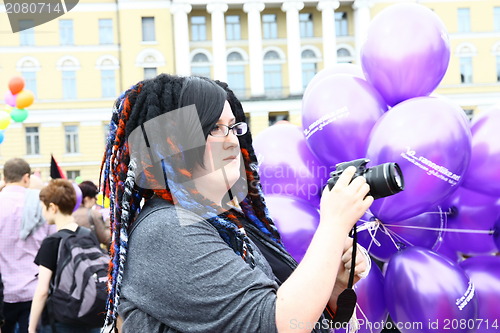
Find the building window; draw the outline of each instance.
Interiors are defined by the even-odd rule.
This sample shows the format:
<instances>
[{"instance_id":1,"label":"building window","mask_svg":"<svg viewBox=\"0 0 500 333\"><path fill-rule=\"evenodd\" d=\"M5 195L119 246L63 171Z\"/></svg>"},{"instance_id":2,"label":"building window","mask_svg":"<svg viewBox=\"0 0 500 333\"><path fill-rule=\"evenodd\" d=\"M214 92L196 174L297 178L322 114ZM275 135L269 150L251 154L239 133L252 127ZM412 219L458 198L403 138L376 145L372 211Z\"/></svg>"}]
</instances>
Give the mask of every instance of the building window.
<instances>
[{"instance_id":1,"label":"building window","mask_svg":"<svg viewBox=\"0 0 500 333\"><path fill-rule=\"evenodd\" d=\"M35 37L34 30L33 25L34 27L34 21L32 20L20 20L18 21L19 27L20 46L31 46L35 45Z\"/></svg>"},{"instance_id":2,"label":"building window","mask_svg":"<svg viewBox=\"0 0 500 333\"><path fill-rule=\"evenodd\" d=\"M60 42L61 45L74 45L74 37L73 24L73 20L65 19L63 20L59 20L59 24Z\"/></svg>"},{"instance_id":3,"label":"building window","mask_svg":"<svg viewBox=\"0 0 500 333\"><path fill-rule=\"evenodd\" d=\"M494 19L494 31L500 31L500 7L494 7L494 13L493 11Z\"/></svg>"},{"instance_id":4,"label":"building window","mask_svg":"<svg viewBox=\"0 0 500 333\"><path fill-rule=\"evenodd\" d=\"M335 12L335 22L336 36L348 36L348 22L347 13L345 12Z\"/></svg>"},{"instance_id":5,"label":"building window","mask_svg":"<svg viewBox=\"0 0 500 333\"><path fill-rule=\"evenodd\" d=\"M228 84L238 98L245 97L246 89L245 71L245 67L243 63L243 58L241 54L237 52L231 52L227 57L227 74Z\"/></svg>"},{"instance_id":6,"label":"building window","mask_svg":"<svg viewBox=\"0 0 500 333\"><path fill-rule=\"evenodd\" d=\"M144 67L144 79L149 79L153 78L157 76L157 68L155 67Z\"/></svg>"},{"instance_id":7,"label":"building window","mask_svg":"<svg viewBox=\"0 0 500 333\"><path fill-rule=\"evenodd\" d=\"M300 35L302 38L313 37L314 37L313 17L311 13L301 13L300 15L299 13L300 29Z\"/></svg>"},{"instance_id":8,"label":"building window","mask_svg":"<svg viewBox=\"0 0 500 333\"><path fill-rule=\"evenodd\" d=\"M27 155L39 155L40 153L39 131L39 127L27 127L25 128L26 132L26 151Z\"/></svg>"},{"instance_id":9,"label":"building window","mask_svg":"<svg viewBox=\"0 0 500 333\"><path fill-rule=\"evenodd\" d=\"M63 88L63 99L76 99L77 95L76 88L76 72L72 70L63 70L62 72Z\"/></svg>"},{"instance_id":10,"label":"building window","mask_svg":"<svg viewBox=\"0 0 500 333\"><path fill-rule=\"evenodd\" d=\"M468 8L458 8L458 32L465 33L465 32L469 32L471 31L470 20L470 9Z\"/></svg>"},{"instance_id":11,"label":"building window","mask_svg":"<svg viewBox=\"0 0 500 333\"><path fill-rule=\"evenodd\" d=\"M338 63L352 63L353 59L351 52L348 49L344 48L339 48L337 51L337 57Z\"/></svg>"},{"instance_id":12,"label":"building window","mask_svg":"<svg viewBox=\"0 0 500 333\"><path fill-rule=\"evenodd\" d=\"M274 14L264 14L263 16L262 14L263 30L263 38L266 39L274 39L278 38L278 33L277 16Z\"/></svg>"},{"instance_id":13,"label":"building window","mask_svg":"<svg viewBox=\"0 0 500 333\"><path fill-rule=\"evenodd\" d=\"M472 120L474 113L474 108L463 108L464 113L465 113L469 120Z\"/></svg>"},{"instance_id":14,"label":"building window","mask_svg":"<svg viewBox=\"0 0 500 333\"><path fill-rule=\"evenodd\" d=\"M267 51L264 57L264 87L267 97L280 97L283 95L282 88L282 66L279 62L281 59L279 55L276 51Z\"/></svg>"},{"instance_id":15,"label":"building window","mask_svg":"<svg viewBox=\"0 0 500 333\"><path fill-rule=\"evenodd\" d=\"M203 53L198 53L193 56L191 63L191 73L194 75L210 78L211 74L210 69L210 63L208 57Z\"/></svg>"},{"instance_id":16,"label":"building window","mask_svg":"<svg viewBox=\"0 0 500 333\"><path fill-rule=\"evenodd\" d=\"M142 41L147 42L156 41L155 32L155 21L154 17L142 17Z\"/></svg>"},{"instance_id":17,"label":"building window","mask_svg":"<svg viewBox=\"0 0 500 333\"><path fill-rule=\"evenodd\" d=\"M69 125L71 126L65 126L65 152L68 153L78 153L79 151L78 129L78 127L74 125Z\"/></svg>"},{"instance_id":18,"label":"building window","mask_svg":"<svg viewBox=\"0 0 500 333\"><path fill-rule=\"evenodd\" d=\"M466 84L470 84L473 82L472 59L471 57L460 57L460 67L461 83Z\"/></svg>"},{"instance_id":19,"label":"building window","mask_svg":"<svg viewBox=\"0 0 500 333\"><path fill-rule=\"evenodd\" d=\"M66 173L67 179L70 180L74 180L78 177L80 176L80 170L67 170Z\"/></svg>"},{"instance_id":20,"label":"building window","mask_svg":"<svg viewBox=\"0 0 500 333\"><path fill-rule=\"evenodd\" d=\"M101 70L101 81L102 93L102 97L115 97L116 93L115 88L115 70Z\"/></svg>"},{"instance_id":21,"label":"building window","mask_svg":"<svg viewBox=\"0 0 500 333\"><path fill-rule=\"evenodd\" d=\"M497 82L500 82L500 56L496 56L496 68L497 78Z\"/></svg>"},{"instance_id":22,"label":"building window","mask_svg":"<svg viewBox=\"0 0 500 333\"><path fill-rule=\"evenodd\" d=\"M302 73L303 87L304 91L305 89L314 76L316 75L317 71L317 59L315 53L311 50L304 50L302 53Z\"/></svg>"},{"instance_id":23,"label":"building window","mask_svg":"<svg viewBox=\"0 0 500 333\"><path fill-rule=\"evenodd\" d=\"M229 40L239 40L241 39L241 35L240 16L238 15L229 15L227 16L226 17L226 39Z\"/></svg>"},{"instance_id":24,"label":"building window","mask_svg":"<svg viewBox=\"0 0 500 333\"><path fill-rule=\"evenodd\" d=\"M191 40L194 41L205 41L206 39L206 17L204 16L192 16L191 19Z\"/></svg>"},{"instance_id":25,"label":"building window","mask_svg":"<svg viewBox=\"0 0 500 333\"><path fill-rule=\"evenodd\" d=\"M288 121L289 117L289 113L287 112L270 112L268 115L269 122L269 126L273 125L274 124L279 121Z\"/></svg>"},{"instance_id":26,"label":"building window","mask_svg":"<svg viewBox=\"0 0 500 333\"><path fill-rule=\"evenodd\" d=\"M113 32L112 19L99 19L99 43L102 45L113 44Z\"/></svg>"},{"instance_id":27,"label":"building window","mask_svg":"<svg viewBox=\"0 0 500 333\"><path fill-rule=\"evenodd\" d=\"M37 89L36 72L34 71L22 71L21 74L25 81L25 88L26 90L30 90L36 97L37 95Z\"/></svg>"}]
</instances>

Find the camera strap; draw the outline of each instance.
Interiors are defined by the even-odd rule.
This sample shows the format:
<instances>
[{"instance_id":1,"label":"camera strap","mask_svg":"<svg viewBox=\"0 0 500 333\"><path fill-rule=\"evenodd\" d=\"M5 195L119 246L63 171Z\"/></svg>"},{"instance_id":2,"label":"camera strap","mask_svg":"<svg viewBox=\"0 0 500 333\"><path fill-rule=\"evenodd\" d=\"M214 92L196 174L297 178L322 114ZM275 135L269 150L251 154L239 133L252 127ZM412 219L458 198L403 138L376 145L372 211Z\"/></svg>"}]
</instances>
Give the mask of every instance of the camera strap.
<instances>
[{"instance_id":1,"label":"camera strap","mask_svg":"<svg viewBox=\"0 0 500 333\"><path fill-rule=\"evenodd\" d=\"M334 321L342 323L348 323L354 313L357 301L357 296L353 288L355 272L356 257L357 247L357 235L356 224L351 231L349 235L353 237L353 247L352 254L351 269L349 275L348 285L346 289L338 296L337 303L337 311L335 315Z\"/></svg>"}]
</instances>

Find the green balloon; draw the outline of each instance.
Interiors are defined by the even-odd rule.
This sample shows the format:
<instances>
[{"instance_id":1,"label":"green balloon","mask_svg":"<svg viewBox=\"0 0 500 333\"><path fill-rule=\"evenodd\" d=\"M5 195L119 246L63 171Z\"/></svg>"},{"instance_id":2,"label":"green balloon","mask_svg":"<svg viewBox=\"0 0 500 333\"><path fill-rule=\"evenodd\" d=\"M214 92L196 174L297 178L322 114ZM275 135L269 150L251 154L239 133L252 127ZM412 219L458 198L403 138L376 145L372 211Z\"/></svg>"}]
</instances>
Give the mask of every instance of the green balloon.
<instances>
[{"instance_id":1,"label":"green balloon","mask_svg":"<svg viewBox=\"0 0 500 333\"><path fill-rule=\"evenodd\" d=\"M83 180L81 176L76 176L78 177L75 177L74 181L77 185L78 184L82 183Z\"/></svg>"},{"instance_id":2,"label":"green balloon","mask_svg":"<svg viewBox=\"0 0 500 333\"><path fill-rule=\"evenodd\" d=\"M13 108L10 115L13 121L14 120L16 122L23 122L28 116L28 110L24 109Z\"/></svg>"}]
</instances>

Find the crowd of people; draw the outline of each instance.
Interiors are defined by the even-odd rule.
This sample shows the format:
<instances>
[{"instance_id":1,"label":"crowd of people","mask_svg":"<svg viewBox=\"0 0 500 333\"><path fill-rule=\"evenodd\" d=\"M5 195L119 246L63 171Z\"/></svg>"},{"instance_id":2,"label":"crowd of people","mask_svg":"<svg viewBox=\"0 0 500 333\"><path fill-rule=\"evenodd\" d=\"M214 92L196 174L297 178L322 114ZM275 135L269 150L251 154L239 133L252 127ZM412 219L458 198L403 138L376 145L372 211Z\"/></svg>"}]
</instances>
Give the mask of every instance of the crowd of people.
<instances>
[{"instance_id":1,"label":"crowd of people","mask_svg":"<svg viewBox=\"0 0 500 333\"><path fill-rule=\"evenodd\" d=\"M55 321L47 308L59 262L61 240L86 228L110 257L106 314L102 324L105 331L138 332L330 332L329 328L314 323L334 322L339 309L338 296L347 288L350 270L354 270L356 283L369 269L369 259L364 255L357 256L356 267L351 267L352 241L347 233L373 202L368 185L363 177L353 179L355 168L347 168L331 191L326 187L322 194L319 226L303 259L299 264L288 253L268 211L259 181L258 165L242 106L227 84L201 77L184 77L162 74L157 77L139 82L121 95L115 102L103 164L101 190L110 193L110 219L106 222L95 206L99 189L91 180L80 183L82 203L75 211L76 194L70 180L52 179L40 189L30 189L31 167L21 157L8 160L3 167L5 186L0 193L0 265L3 312L0 306L0 333L70 332L95 333L101 328Z\"/></svg>"}]
</instances>

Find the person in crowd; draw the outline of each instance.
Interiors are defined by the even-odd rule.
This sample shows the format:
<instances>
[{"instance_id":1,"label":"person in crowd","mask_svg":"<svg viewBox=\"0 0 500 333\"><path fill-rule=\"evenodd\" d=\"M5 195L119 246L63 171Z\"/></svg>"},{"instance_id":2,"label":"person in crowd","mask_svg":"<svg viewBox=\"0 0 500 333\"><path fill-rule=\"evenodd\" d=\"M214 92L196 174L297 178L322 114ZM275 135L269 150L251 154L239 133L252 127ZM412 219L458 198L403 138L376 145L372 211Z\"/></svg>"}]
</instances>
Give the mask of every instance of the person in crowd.
<instances>
[{"instance_id":1,"label":"person in crowd","mask_svg":"<svg viewBox=\"0 0 500 333\"><path fill-rule=\"evenodd\" d=\"M109 246L111 236L110 232L109 225L106 225L102 215L98 210L92 209L96 205L97 195L99 192L97 186L91 181L83 181L78 185L82 192L82 200L81 204L73 213L76 223L81 226L91 229L95 234L100 243L104 245L107 249Z\"/></svg>"},{"instance_id":2,"label":"person in crowd","mask_svg":"<svg viewBox=\"0 0 500 333\"><path fill-rule=\"evenodd\" d=\"M39 266L38 283L34 294L29 321L29 333L36 333L41 324L45 332L58 333L96 333L101 332L99 328L84 327L80 325L73 325L54 321L53 326L49 311L44 311L49 294L50 286L51 282L54 278L58 263L58 252L62 234L65 233L77 233L80 226L76 223L72 213L76 203L76 193L70 181L63 179L53 179L49 184L42 189L39 195L40 200L43 206L43 214L48 223L56 226L58 232L49 237L45 238L34 260L35 264ZM55 332L51 331L54 327ZM44 312L44 318L41 317Z\"/></svg>"},{"instance_id":3,"label":"person in crowd","mask_svg":"<svg viewBox=\"0 0 500 333\"><path fill-rule=\"evenodd\" d=\"M31 305L37 282L38 269L33 261L44 239L55 230L43 220L42 209L38 196L38 191L29 189L31 170L30 166L24 159L14 158L7 161L3 167L5 186L0 193L0 270L4 286L4 309L5 323L2 329L2 333L13 333L17 325L20 333L26 333L28 329L28 321Z\"/></svg>"},{"instance_id":4,"label":"person in crowd","mask_svg":"<svg viewBox=\"0 0 500 333\"><path fill-rule=\"evenodd\" d=\"M259 179L257 161L241 104L225 83L199 77L184 77L162 74L157 77L140 82L121 95L115 103L102 169L103 187L110 191L112 238L108 305L105 330L116 329L118 316L122 321L122 333L137 332L330 332L323 326L326 320L334 320L338 296L347 286L349 272L352 268L358 275L367 272L367 258L358 255L355 267L351 267L352 242L348 236L349 231L373 202L366 179L359 176L352 180L356 168L347 168L331 191L327 187L322 194L319 226L300 265L287 252L266 206Z\"/></svg>"}]
</instances>

